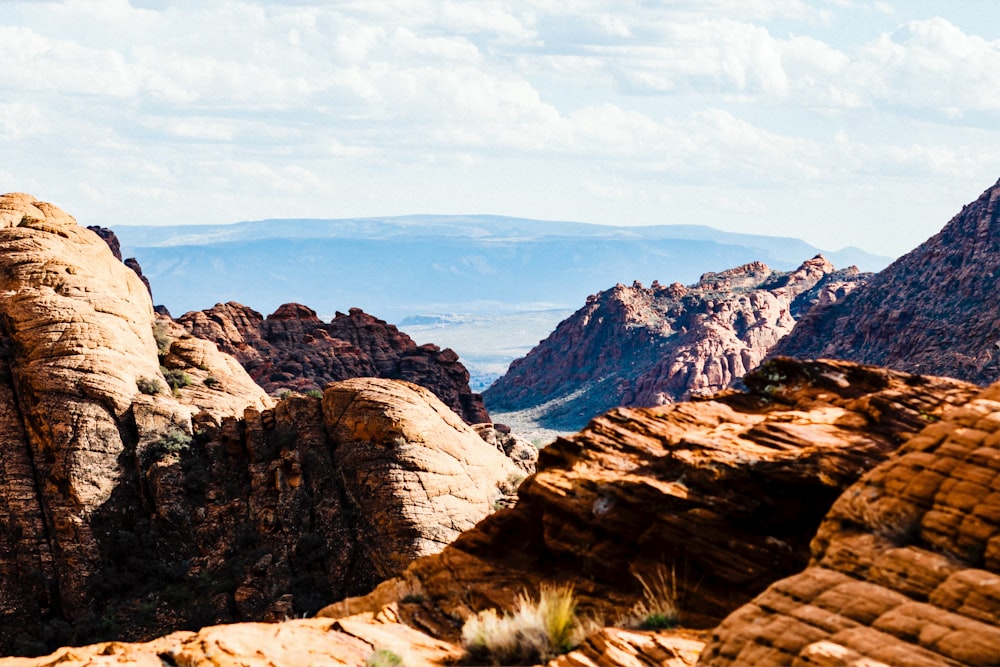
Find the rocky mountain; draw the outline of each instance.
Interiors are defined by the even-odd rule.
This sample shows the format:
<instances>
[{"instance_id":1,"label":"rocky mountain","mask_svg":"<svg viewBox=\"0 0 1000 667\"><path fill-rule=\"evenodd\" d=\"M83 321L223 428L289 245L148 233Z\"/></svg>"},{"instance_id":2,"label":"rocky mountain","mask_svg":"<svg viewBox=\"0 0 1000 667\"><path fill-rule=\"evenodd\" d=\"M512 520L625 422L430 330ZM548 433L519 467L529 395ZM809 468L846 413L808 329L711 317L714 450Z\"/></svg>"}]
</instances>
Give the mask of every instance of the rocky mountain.
<instances>
[{"instance_id":1,"label":"rocky mountain","mask_svg":"<svg viewBox=\"0 0 1000 667\"><path fill-rule=\"evenodd\" d=\"M136 257L156 288L157 300L175 313L204 309L219 302L238 301L267 313L290 301L308 304L324 316L355 305L397 324L406 316L428 313L458 313L486 315L543 308L576 308L587 296L616 283L636 280L691 283L708 270L760 260L782 270L793 270L804 259L821 251L798 239L729 233L703 226L673 225L626 227L481 215L425 215L379 218L327 220L321 219L266 220L223 225L121 226L116 229L124 253ZM856 264L866 270L880 270L892 260L849 249L824 255L840 265ZM199 289L190 289L196 279Z\"/></svg>"},{"instance_id":2,"label":"rocky mountain","mask_svg":"<svg viewBox=\"0 0 1000 667\"><path fill-rule=\"evenodd\" d=\"M543 427L562 430L580 429L589 419L616 406L648 406L664 404L723 389L758 365L780 338L790 332L798 319L813 308L823 309L846 296L868 277L853 267L838 271L824 258L818 255L791 272L776 271L757 261L725 272L704 274L698 284L643 287L638 281L629 287L621 284L588 298L586 305L560 324L553 333L526 356L512 363L508 372L483 393L489 411L500 413L526 411Z\"/></svg>"},{"instance_id":3,"label":"rocky mountain","mask_svg":"<svg viewBox=\"0 0 1000 667\"><path fill-rule=\"evenodd\" d=\"M163 660L169 664L363 664L378 649L407 657L407 664L453 664L464 653L457 643L462 620L484 608L510 609L521 590L536 590L541 583L572 583L582 614L600 613L606 624L575 651L549 663L555 667L602 665L681 667L700 664L783 665L796 655L824 665L890 664L895 665L986 665L995 652L997 567L992 547L998 533L995 498L1000 497L989 434L1000 413L1000 402L967 383L836 362L802 362L779 358L747 378L747 392L730 391L713 399L649 408L619 408L542 451L538 472L521 485L516 506L489 516L438 553L417 560L369 594L328 606L315 618L270 625L244 624L177 633L147 644L104 643L10 666L91 665L105 659L130 666ZM660 570L673 573L682 630L644 631L618 628L643 596L641 581ZM958 505L972 507L955 520Z\"/></svg>"},{"instance_id":4,"label":"rocky mountain","mask_svg":"<svg viewBox=\"0 0 1000 667\"><path fill-rule=\"evenodd\" d=\"M409 383L375 378L351 380L328 386L322 398L298 395L275 404L232 357L166 318L156 318L146 285L99 238L56 207L22 194L0 196L0 487L0 652L30 653L103 638L138 639L173 629L237 620L273 620L310 612L333 599L366 591L419 556L434 552L501 505L524 473L502 450L518 451L504 434L482 429L490 444L428 390Z\"/></svg>"},{"instance_id":5,"label":"rocky mountain","mask_svg":"<svg viewBox=\"0 0 1000 667\"><path fill-rule=\"evenodd\" d=\"M964 208L936 235L874 276L868 283L835 306L807 315L775 349L775 353L809 358L829 357L887 366L906 371L946 375L985 385L1000 378L1000 318L996 296L1000 278L1000 181Z\"/></svg>"},{"instance_id":6,"label":"rocky mountain","mask_svg":"<svg viewBox=\"0 0 1000 667\"><path fill-rule=\"evenodd\" d=\"M284 304L267 317L241 304L230 302L205 310L186 313L177 320L190 334L217 344L220 350L235 357L259 385L273 395L285 389L302 392L319 390L328 382L365 376L407 380L428 388L471 425L491 422L481 397L469 389L469 374L454 351L431 344L418 345L396 327L353 307L348 314L338 312L330 323L321 322L314 310L300 304Z\"/></svg>"}]
</instances>

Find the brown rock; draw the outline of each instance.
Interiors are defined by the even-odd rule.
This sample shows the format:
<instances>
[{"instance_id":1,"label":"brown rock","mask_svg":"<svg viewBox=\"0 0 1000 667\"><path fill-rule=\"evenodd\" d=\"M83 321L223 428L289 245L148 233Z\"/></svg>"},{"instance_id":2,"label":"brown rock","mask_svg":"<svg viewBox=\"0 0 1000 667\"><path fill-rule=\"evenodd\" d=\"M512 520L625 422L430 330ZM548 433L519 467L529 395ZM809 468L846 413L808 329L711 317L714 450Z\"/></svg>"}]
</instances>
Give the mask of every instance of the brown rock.
<instances>
[{"instance_id":1,"label":"brown rock","mask_svg":"<svg viewBox=\"0 0 1000 667\"><path fill-rule=\"evenodd\" d=\"M802 569L809 560L809 540L836 497L866 471L887 457L905 437L975 395L974 386L950 380L918 377L843 363L779 360L747 379L750 393L731 392L713 400L642 409L621 407L597 419L578 435L560 440L541 451L538 472L522 484L515 508L498 512L463 534L438 555L418 560L405 573L411 588L419 587L431 602L422 625L445 637L457 630L448 621L487 607L511 608L519 591L536 589L542 582L574 584L584 612L595 612L610 623L626 615L642 595L638 577L649 580L661 567L675 576L682 624L707 629L776 580ZM336 615L366 607L357 600L320 612ZM385 604L384 595L370 606Z\"/></svg>"},{"instance_id":2,"label":"brown rock","mask_svg":"<svg viewBox=\"0 0 1000 667\"><path fill-rule=\"evenodd\" d=\"M886 664L893 665L996 665L1000 655L1000 491L1000 387L994 386L910 439L893 457L870 472L838 498L813 540L811 564L803 572L777 582L751 602L734 612L719 626L700 663L714 666L811 664L834 665Z\"/></svg>"},{"instance_id":3,"label":"brown rock","mask_svg":"<svg viewBox=\"0 0 1000 667\"><path fill-rule=\"evenodd\" d=\"M132 257L123 260L120 247L120 242L114 231L108 228L94 225L86 228L98 235L109 247L116 259L123 262L125 266L132 270L136 274L146 287L147 291L152 295L151 285L149 281L143 273L141 266L136 258Z\"/></svg>"},{"instance_id":4,"label":"brown rock","mask_svg":"<svg viewBox=\"0 0 1000 667\"><path fill-rule=\"evenodd\" d=\"M1000 181L967 206L937 234L870 279L866 285L831 307L818 309L802 319L793 332L777 346L773 353L804 358L827 357L879 365L909 372L949 376L984 385L1000 379L1000 319L997 308L996 290L1000 267Z\"/></svg>"},{"instance_id":5,"label":"brown rock","mask_svg":"<svg viewBox=\"0 0 1000 667\"><path fill-rule=\"evenodd\" d=\"M170 630L236 620L276 620L309 612L346 595L366 593L385 576L398 573L412 558L431 551L502 504L517 469L426 390L386 380L357 381L347 389L333 387L333 403L348 390L357 400L326 416L320 399L298 395L275 406L233 358L164 317L155 320L148 293L136 275L115 258L107 245L60 210L24 195L0 196L0 466L0 651L39 652L60 644L85 643L101 638L140 639ZM347 434L361 406L369 412L373 444L355 434L341 443L331 432Z\"/></svg>"},{"instance_id":6,"label":"brown rock","mask_svg":"<svg viewBox=\"0 0 1000 667\"><path fill-rule=\"evenodd\" d=\"M358 377L380 377L406 380L428 388L469 423L490 421L480 396L471 392L468 373L452 350L429 345L417 346L413 340L395 327L358 309L351 309L349 314L338 313L329 324L322 323L313 310L300 304L285 304L266 318L250 308L231 302L207 310L188 313L177 320L192 334L216 343L221 350L236 357L255 380L272 395L284 390L304 392L321 389L329 382Z\"/></svg>"},{"instance_id":7,"label":"brown rock","mask_svg":"<svg viewBox=\"0 0 1000 667\"><path fill-rule=\"evenodd\" d=\"M578 430L591 418L617 406L656 406L725 389L761 362L777 341L791 330L797 318L810 309L843 297L866 278L854 268L836 272L829 262L818 255L793 272L777 272L758 262L720 273L706 273L698 284L685 288L676 284L666 287L618 286L589 298L587 303L527 355L511 364L509 371L483 394L490 411L497 412L531 410L544 428Z\"/></svg>"}]
</instances>

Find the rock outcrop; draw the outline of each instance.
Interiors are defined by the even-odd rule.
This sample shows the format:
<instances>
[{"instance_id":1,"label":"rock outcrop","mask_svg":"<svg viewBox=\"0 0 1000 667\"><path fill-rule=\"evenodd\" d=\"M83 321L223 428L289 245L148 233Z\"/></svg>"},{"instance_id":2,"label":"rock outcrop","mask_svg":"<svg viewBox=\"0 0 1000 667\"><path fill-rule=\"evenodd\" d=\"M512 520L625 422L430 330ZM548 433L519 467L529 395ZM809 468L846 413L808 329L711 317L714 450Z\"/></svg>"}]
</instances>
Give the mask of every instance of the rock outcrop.
<instances>
[{"instance_id":1,"label":"rock outcrop","mask_svg":"<svg viewBox=\"0 0 1000 667\"><path fill-rule=\"evenodd\" d=\"M879 365L909 372L951 376L984 385L1000 379L1000 310L996 296L1000 274L1000 181L948 222L942 231L870 279L865 286L833 306L809 314L800 321L793 332L776 346L774 353L805 358L827 357Z\"/></svg>"},{"instance_id":2,"label":"rock outcrop","mask_svg":"<svg viewBox=\"0 0 1000 667\"><path fill-rule=\"evenodd\" d=\"M914 666L961 665L992 666L1000 662L1000 386L994 385L958 410L952 411L911 439L891 459L874 469L837 499L813 541L811 564L801 573L777 582L718 626L699 663L713 667L736 665Z\"/></svg>"},{"instance_id":3,"label":"rock outcrop","mask_svg":"<svg viewBox=\"0 0 1000 667\"><path fill-rule=\"evenodd\" d=\"M699 283L691 286L654 284L650 287L620 285L589 298L586 305L565 321L525 357L512 362L508 372L483 393L489 410L496 412L530 411L541 426L559 430L577 430L591 418L616 406L654 406L722 390L757 366L781 337L791 331L797 319L813 308L823 308L847 295L867 278L853 267L839 271L819 255L792 272L777 272L758 262L727 271L703 275Z\"/></svg>"},{"instance_id":4,"label":"rock outcrop","mask_svg":"<svg viewBox=\"0 0 1000 667\"><path fill-rule=\"evenodd\" d=\"M407 588L422 590L437 615L426 610L420 621L444 638L455 631L450 620L487 607L511 608L522 589L536 590L542 582L572 584L584 609L614 624L642 597L639 577L649 580L663 567L674 576L683 625L710 629L736 607L761 592L771 582L799 571L809 562L809 541L836 498L865 472L887 458L904 439L969 400L978 391L973 385L940 378L920 377L838 362L802 363L783 358L747 378L749 392L731 392L713 399L652 408L620 408L596 419L578 435L560 439L541 451L538 472L522 484L515 508L496 513L462 535L438 555L416 561L406 571ZM365 600L351 600L321 612L339 616L365 610ZM388 603L375 592L371 612Z\"/></svg>"},{"instance_id":5,"label":"rock outcrop","mask_svg":"<svg viewBox=\"0 0 1000 667\"><path fill-rule=\"evenodd\" d=\"M442 349L432 344L418 345L407 335L394 326L352 307L347 315L339 312L330 323L323 323L313 310L300 304L285 304L265 318L259 313L243 305L231 302L202 311L190 312L177 319L193 335L216 343L221 350L237 358L251 376L268 392L274 394L286 389L301 392L321 389L326 383L356 377L379 377L405 380L427 387L468 423L485 423L491 421L480 396L470 390L468 372L451 349Z\"/></svg>"},{"instance_id":6,"label":"rock outcrop","mask_svg":"<svg viewBox=\"0 0 1000 667\"><path fill-rule=\"evenodd\" d=\"M102 638L142 639L168 630L236 620L272 620L304 614L345 595L362 593L418 556L431 553L504 503L523 472L425 389L399 381L371 379L330 386L325 397L295 396L276 405L234 359L165 317L156 318L146 286L97 237L54 206L17 194L0 197L0 504L0 651L29 653Z\"/></svg>"}]
</instances>

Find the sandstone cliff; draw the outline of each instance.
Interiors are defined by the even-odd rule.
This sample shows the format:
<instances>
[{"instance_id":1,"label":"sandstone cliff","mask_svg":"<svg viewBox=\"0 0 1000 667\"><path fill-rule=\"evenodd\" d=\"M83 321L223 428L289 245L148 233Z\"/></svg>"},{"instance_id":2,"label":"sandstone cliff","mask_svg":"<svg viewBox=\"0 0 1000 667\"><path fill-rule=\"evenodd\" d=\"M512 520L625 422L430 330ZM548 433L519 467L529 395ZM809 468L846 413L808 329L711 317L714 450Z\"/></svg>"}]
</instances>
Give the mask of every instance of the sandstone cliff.
<instances>
[{"instance_id":1,"label":"sandstone cliff","mask_svg":"<svg viewBox=\"0 0 1000 667\"><path fill-rule=\"evenodd\" d=\"M140 638L171 629L215 622L300 615L343 595L364 592L417 556L434 552L503 502L524 473L425 389L393 380L359 380L329 387L323 399L299 395L275 405L235 360L168 319L155 316L147 289L96 235L53 206L18 193L0 197L0 485L0 651L30 652L107 637Z\"/></svg>"},{"instance_id":2,"label":"sandstone cliff","mask_svg":"<svg viewBox=\"0 0 1000 667\"><path fill-rule=\"evenodd\" d=\"M512 362L509 371L483 394L489 409L497 413L530 410L543 427L565 430L580 429L590 418L617 406L647 406L660 405L723 389L758 365L780 338L790 332L797 319L814 307L823 308L842 298L866 279L854 267L837 272L823 257L816 257L792 272L777 272L758 262L724 272L705 274L695 286L618 286L589 298L587 304L564 322L525 357Z\"/></svg>"},{"instance_id":3,"label":"sandstone cliff","mask_svg":"<svg viewBox=\"0 0 1000 667\"><path fill-rule=\"evenodd\" d=\"M587 429L544 450L539 472L522 485L516 507L489 516L439 553L419 559L370 594L329 606L317 618L266 626L246 624L179 633L142 646L117 643L61 651L46 659L1 662L12 667L51 665L144 664L266 665L299 663L360 664L381 647L410 658L406 664L453 664L462 651L455 643L461 620L480 608L510 607L516 594L545 582L573 582L584 611L601 612L607 624L619 622L641 595L638 578L664 566L675 573L682 625L711 628L725 618L709 636L688 631L648 632L605 627L575 651L552 662L552 667L604 665L683 667L700 658L704 665L985 665L998 654L996 534L997 458L990 448L1000 413L1000 389L982 394L971 384L838 362L800 362L780 358L747 378L748 392L729 392L711 400L642 409L620 408L594 421Z\"/></svg>"},{"instance_id":4,"label":"sandstone cliff","mask_svg":"<svg viewBox=\"0 0 1000 667\"><path fill-rule=\"evenodd\" d=\"M286 389L303 392L320 389L328 382L357 377L371 376L406 380L427 387L469 423L485 423L491 421L480 396L470 390L468 372L451 349L442 349L432 344L418 345L407 335L394 326L352 307L348 314L338 313L330 323L323 323L312 309L299 304L285 304L266 317L245 306L231 302L206 310L187 313L177 320L193 335L216 343L221 350L236 357L256 381L268 392L274 394Z\"/></svg>"},{"instance_id":5,"label":"sandstone cliff","mask_svg":"<svg viewBox=\"0 0 1000 667\"><path fill-rule=\"evenodd\" d=\"M907 371L951 376L984 385L1000 379L1000 314L996 297L1000 269L1000 181L948 222L942 231L873 277L865 286L830 308L816 311L803 318L792 333L777 345L774 353L809 358L829 357L881 365Z\"/></svg>"},{"instance_id":6,"label":"sandstone cliff","mask_svg":"<svg viewBox=\"0 0 1000 667\"><path fill-rule=\"evenodd\" d=\"M778 582L727 618L715 632L699 663L711 667L736 665L915 666L960 665L993 666L1000 661L1000 439L1000 386L995 385L910 439L892 459L877 467L839 497L813 540L811 564L803 572Z\"/></svg>"}]
</instances>

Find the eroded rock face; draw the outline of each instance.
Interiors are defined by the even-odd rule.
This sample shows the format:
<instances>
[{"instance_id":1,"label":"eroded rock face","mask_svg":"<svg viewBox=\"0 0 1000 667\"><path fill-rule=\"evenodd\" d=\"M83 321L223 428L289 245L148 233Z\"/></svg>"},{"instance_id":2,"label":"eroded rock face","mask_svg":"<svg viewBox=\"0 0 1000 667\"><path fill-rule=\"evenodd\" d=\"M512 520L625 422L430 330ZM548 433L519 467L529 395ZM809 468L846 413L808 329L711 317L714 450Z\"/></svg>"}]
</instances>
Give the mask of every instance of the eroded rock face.
<instances>
[{"instance_id":1,"label":"eroded rock face","mask_svg":"<svg viewBox=\"0 0 1000 667\"><path fill-rule=\"evenodd\" d=\"M148 292L137 276L114 257L108 246L62 211L22 193L0 196L0 337L4 341L3 380L5 451L1 494L8 505L7 522L16 538L15 557L4 563L4 618L32 619L50 613L56 605L70 615L83 615L90 601L91 579L102 571L104 514L114 496L138 497L133 469L135 452L142 443L170 426L190 430L190 418L197 408L167 394L142 395L141 380L162 377L153 332L153 313ZM241 410L250 403L265 404L269 399L256 388L234 395L220 382L218 412L226 415L225 399L238 400Z\"/></svg>"},{"instance_id":2,"label":"eroded rock face","mask_svg":"<svg viewBox=\"0 0 1000 667\"><path fill-rule=\"evenodd\" d=\"M380 377L406 380L428 388L469 423L483 423L491 421L480 396L471 392L468 373L452 349L441 349L431 344L419 345L394 326L352 307L348 314L338 313L330 323L323 323L313 310L300 304L285 304L266 317L243 305L231 302L207 310L188 313L177 319L193 335L215 342L221 350L236 357L256 381L268 392L274 394L286 389L302 392L321 389L326 383L356 377Z\"/></svg>"},{"instance_id":3,"label":"eroded rock face","mask_svg":"<svg viewBox=\"0 0 1000 667\"><path fill-rule=\"evenodd\" d=\"M165 317L156 318L146 288L100 239L57 208L24 195L5 195L0 206L0 653L33 652L105 638L142 639L168 630L236 620L275 620L309 612L345 595L363 593L419 555L425 555L502 504L517 468L426 390L388 380L359 381L349 389L355 397L327 416L320 398L300 396L275 404L235 360ZM371 418L373 444L356 435L342 443L329 432L342 433L362 404ZM398 502L399 506L360 492L365 483ZM390 539L365 531L375 513Z\"/></svg>"},{"instance_id":4,"label":"eroded rock face","mask_svg":"<svg viewBox=\"0 0 1000 667\"><path fill-rule=\"evenodd\" d=\"M755 599L729 616L717 629L699 664L721 667L732 665L763 665L819 664L834 667L853 665L996 665L1000 654L1000 387L994 385L958 410L952 411L908 441L891 459L874 469L839 497L812 542L812 559L805 571L775 583Z\"/></svg>"},{"instance_id":5,"label":"eroded rock face","mask_svg":"<svg viewBox=\"0 0 1000 667\"><path fill-rule=\"evenodd\" d=\"M540 452L539 471L522 484L515 507L490 516L437 555L416 561L406 572L411 586L419 585L439 614L435 633L455 632L449 620L486 607L511 608L520 590L536 590L541 582L573 584L585 610L598 612L611 624L626 614L642 594L638 576L650 581L660 567L675 576L683 625L708 629L775 580L801 570L809 561L809 541L839 493L893 452L904 439L977 393L973 385L945 379L913 376L839 362L800 362L780 359L748 378L749 393L733 392L714 399L652 408L620 408L598 418L576 436L560 439ZM332 607L322 613L342 614L357 601ZM427 611L422 622L429 627L432 614Z\"/></svg>"},{"instance_id":6,"label":"eroded rock face","mask_svg":"<svg viewBox=\"0 0 1000 667\"><path fill-rule=\"evenodd\" d=\"M805 358L827 357L880 365L901 370L954 377L984 385L1000 379L1000 318L996 296L1000 273L1000 181L967 206L936 235L874 276L866 285L832 307L816 311L802 319L793 332L777 346L774 353Z\"/></svg>"},{"instance_id":7,"label":"eroded rock face","mask_svg":"<svg viewBox=\"0 0 1000 667\"><path fill-rule=\"evenodd\" d=\"M724 272L705 274L696 286L618 286L589 298L587 305L559 325L556 330L525 357L514 362L506 374L483 394L489 409L497 413L530 409L540 415L539 424L549 428L576 431L591 418L616 406L656 406L724 389L762 361L777 341L791 330L798 318L813 307L823 307L845 296L866 278L854 268L838 271L822 257L815 257L793 272L777 272L758 262Z\"/></svg>"}]
</instances>

